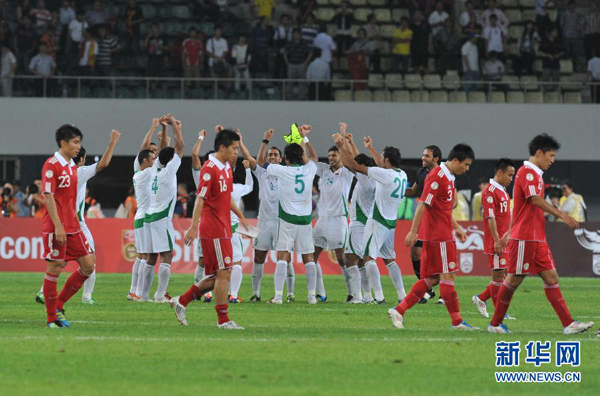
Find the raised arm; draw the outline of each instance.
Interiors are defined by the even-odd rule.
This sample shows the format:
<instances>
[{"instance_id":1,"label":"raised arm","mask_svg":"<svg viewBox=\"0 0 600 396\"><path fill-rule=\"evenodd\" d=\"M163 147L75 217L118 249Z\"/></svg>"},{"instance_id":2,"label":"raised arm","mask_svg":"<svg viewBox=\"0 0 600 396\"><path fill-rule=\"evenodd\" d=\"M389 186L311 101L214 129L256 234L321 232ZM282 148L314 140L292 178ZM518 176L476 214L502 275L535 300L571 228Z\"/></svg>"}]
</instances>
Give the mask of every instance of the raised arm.
<instances>
[{"instance_id":1,"label":"raised arm","mask_svg":"<svg viewBox=\"0 0 600 396\"><path fill-rule=\"evenodd\" d=\"M166 147L170 146L170 137L169 137L167 125L168 125L167 118L168 120L169 115L167 115L162 117L159 121L162 127L162 131L158 133L157 137L159 141L159 149L161 150Z\"/></svg>"},{"instance_id":2,"label":"raised arm","mask_svg":"<svg viewBox=\"0 0 600 396\"><path fill-rule=\"evenodd\" d=\"M113 154L115 148L121 134L118 130L112 130L108 147L102 156L96 167L96 171L100 171L106 168L110 164Z\"/></svg>"},{"instance_id":3,"label":"raised arm","mask_svg":"<svg viewBox=\"0 0 600 396\"><path fill-rule=\"evenodd\" d=\"M379 153L374 149L373 145L373 141L371 137L367 136L363 140L365 147L370 153L372 155L375 162L377 166L382 167L383 167L383 158L380 153Z\"/></svg>"},{"instance_id":4,"label":"raised arm","mask_svg":"<svg viewBox=\"0 0 600 396\"><path fill-rule=\"evenodd\" d=\"M341 136L345 139L351 154L353 158L359 154L359 151L353 139L353 135L352 134L347 132L348 123L340 122L339 124Z\"/></svg>"},{"instance_id":5,"label":"raised arm","mask_svg":"<svg viewBox=\"0 0 600 396\"><path fill-rule=\"evenodd\" d=\"M150 129L145 136L139 151L141 151L149 148L152 138L152 136L156 128L158 127L159 123L159 119L155 118L152 119L152 124Z\"/></svg>"},{"instance_id":6,"label":"raised arm","mask_svg":"<svg viewBox=\"0 0 600 396\"><path fill-rule=\"evenodd\" d=\"M299 131L303 139L302 143L306 143L306 149L308 150L308 155L306 161L303 162L307 163L310 160L314 161L315 163L318 162L318 156L313 146L306 137L312 130L312 126L304 124L300 127ZM304 156L306 157L306 150L304 150ZM305 148L303 145L303 149Z\"/></svg>"},{"instance_id":7,"label":"raised arm","mask_svg":"<svg viewBox=\"0 0 600 396\"><path fill-rule=\"evenodd\" d=\"M335 134L333 135L336 146L339 148L343 164L347 168L354 173L361 173L367 175L368 173L368 168L364 165L359 164L355 161L353 153L351 153L349 148L349 144L346 143L344 138L342 138L340 134Z\"/></svg>"},{"instance_id":8,"label":"raised arm","mask_svg":"<svg viewBox=\"0 0 600 396\"><path fill-rule=\"evenodd\" d=\"M263 141L260 146L259 151L257 155L257 159L256 160L259 166L263 166L264 165L268 147L266 141L270 141L272 138L274 131L273 129L270 129L264 133L263 137ZM255 170L255 167L251 168Z\"/></svg>"},{"instance_id":9,"label":"raised arm","mask_svg":"<svg viewBox=\"0 0 600 396\"><path fill-rule=\"evenodd\" d=\"M240 129L237 129L236 132L240 138L240 149L245 159L248 163L248 166L244 165L247 169L248 167L253 170L256 169L256 165L257 163L256 159L254 159L245 145L243 141L243 138Z\"/></svg>"},{"instance_id":10,"label":"raised arm","mask_svg":"<svg viewBox=\"0 0 600 396\"><path fill-rule=\"evenodd\" d=\"M201 169L201 162L199 156L202 144L203 141L207 134L206 130L203 130L198 132L198 138L192 150L192 168L197 171Z\"/></svg>"},{"instance_id":11,"label":"raised arm","mask_svg":"<svg viewBox=\"0 0 600 396\"><path fill-rule=\"evenodd\" d=\"M171 126L173 130L175 141L174 149L178 156L181 157L183 156L184 147L184 143L181 131L181 121L177 120L171 115L169 115L168 121Z\"/></svg>"}]
</instances>

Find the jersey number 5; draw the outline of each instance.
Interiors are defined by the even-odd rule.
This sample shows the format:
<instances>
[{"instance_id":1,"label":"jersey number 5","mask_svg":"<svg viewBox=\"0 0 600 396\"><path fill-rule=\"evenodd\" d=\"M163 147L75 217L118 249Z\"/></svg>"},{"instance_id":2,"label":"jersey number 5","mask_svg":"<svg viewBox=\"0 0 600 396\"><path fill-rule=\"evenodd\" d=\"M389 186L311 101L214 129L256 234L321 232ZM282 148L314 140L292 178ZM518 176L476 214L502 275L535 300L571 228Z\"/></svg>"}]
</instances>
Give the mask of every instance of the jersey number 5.
<instances>
[{"instance_id":1,"label":"jersey number 5","mask_svg":"<svg viewBox=\"0 0 600 396\"><path fill-rule=\"evenodd\" d=\"M301 178L305 175L296 175L295 178L295 184L300 185L300 187L296 187L295 190L296 193L300 194L304 192L305 188L305 183Z\"/></svg>"}]
</instances>

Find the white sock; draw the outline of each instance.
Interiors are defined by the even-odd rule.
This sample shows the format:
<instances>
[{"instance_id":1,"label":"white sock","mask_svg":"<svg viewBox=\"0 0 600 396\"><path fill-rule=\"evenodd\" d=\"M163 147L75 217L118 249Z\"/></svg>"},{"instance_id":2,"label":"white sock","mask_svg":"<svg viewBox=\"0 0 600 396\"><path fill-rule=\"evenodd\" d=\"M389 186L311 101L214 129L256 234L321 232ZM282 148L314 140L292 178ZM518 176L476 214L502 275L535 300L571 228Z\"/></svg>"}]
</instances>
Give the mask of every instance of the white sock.
<instances>
[{"instance_id":1,"label":"white sock","mask_svg":"<svg viewBox=\"0 0 600 396\"><path fill-rule=\"evenodd\" d=\"M255 262L253 266L252 281L252 286L253 294L258 297L260 297L260 292L262 279L264 272L264 262L263 264L257 263Z\"/></svg>"},{"instance_id":2,"label":"white sock","mask_svg":"<svg viewBox=\"0 0 600 396\"><path fill-rule=\"evenodd\" d=\"M397 291L398 296L398 300L403 300L406 296L405 288L404 288L402 276L401 271L399 267L396 262L391 262L393 263L387 264L388 271L394 285Z\"/></svg>"},{"instance_id":3,"label":"white sock","mask_svg":"<svg viewBox=\"0 0 600 396\"><path fill-rule=\"evenodd\" d=\"M144 281L144 269L147 264L147 260L145 259L141 259L140 262L138 269L138 274L136 291L135 292L136 296L141 297L143 289Z\"/></svg>"},{"instance_id":4,"label":"white sock","mask_svg":"<svg viewBox=\"0 0 600 396\"><path fill-rule=\"evenodd\" d=\"M89 300L92 298L92 294L94 289L96 278L96 271L94 270L84 283L83 286L83 290L82 299L85 300Z\"/></svg>"},{"instance_id":5,"label":"white sock","mask_svg":"<svg viewBox=\"0 0 600 396\"><path fill-rule=\"evenodd\" d=\"M350 276L348 270L346 266L341 267L341 268L347 290L347 295L353 295L352 291L352 287L350 284Z\"/></svg>"},{"instance_id":6,"label":"white sock","mask_svg":"<svg viewBox=\"0 0 600 396\"><path fill-rule=\"evenodd\" d=\"M276 300L282 300L284 286L287 273L287 262L282 260L279 261L278 260L274 275L275 295Z\"/></svg>"},{"instance_id":7,"label":"white sock","mask_svg":"<svg viewBox=\"0 0 600 396\"><path fill-rule=\"evenodd\" d=\"M321 296L325 297L326 295L325 287L324 286L322 270L319 262L317 262L316 265L317 274L316 281L316 293Z\"/></svg>"},{"instance_id":8,"label":"white sock","mask_svg":"<svg viewBox=\"0 0 600 396\"><path fill-rule=\"evenodd\" d=\"M240 265L233 265L232 268L231 276L230 280L231 290L231 296L232 298L236 298L238 297L238 293L242 283L243 275L242 270L242 266Z\"/></svg>"},{"instance_id":9,"label":"white sock","mask_svg":"<svg viewBox=\"0 0 600 396\"><path fill-rule=\"evenodd\" d=\"M314 297L316 293L317 275L317 270L316 266L314 262L310 262L305 264L307 282L308 298Z\"/></svg>"},{"instance_id":10,"label":"white sock","mask_svg":"<svg viewBox=\"0 0 600 396\"><path fill-rule=\"evenodd\" d=\"M141 299L145 300L149 300L149 295L152 285L154 277L154 266L147 264L143 268L143 284L142 288Z\"/></svg>"},{"instance_id":11,"label":"white sock","mask_svg":"<svg viewBox=\"0 0 600 396\"><path fill-rule=\"evenodd\" d=\"M194 277L194 283L197 284L205 277L204 268L199 266L200 265L196 265L196 267Z\"/></svg>"},{"instance_id":12,"label":"white sock","mask_svg":"<svg viewBox=\"0 0 600 396\"><path fill-rule=\"evenodd\" d=\"M363 267L359 268L361 286L363 297L363 299L365 299L369 301L373 299L371 293L371 289L368 278L366 269L363 265Z\"/></svg>"},{"instance_id":13,"label":"white sock","mask_svg":"<svg viewBox=\"0 0 600 396\"><path fill-rule=\"evenodd\" d=\"M43 283L41 289L40 287L40 291L43 295Z\"/></svg>"},{"instance_id":14,"label":"white sock","mask_svg":"<svg viewBox=\"0 0 600 396\"><path fill-rule=\"evenodd\" d=\"M288 262L287 265L287 276L286 280L287 290L287 296L293 295L294 294L295 284L295 272L294 267L292 262Z\"/></svg>"},{"instance_id":15,"label":"white sock","mask_svg":"<svg viewBox=\"0 0 600 396\"><path fill-rule=\"evenodd\" d=\"M155 299L159 299L163 298L167 290L170 278L171 272L171 265L167 263L161 263L159 267L158 276L159 280L157 288L155 295Z\"/></svg>"},{"instance_id":16,"label":"white sock","mask_svg":"<svg viewBox=\"0 0 600 396\"><path fill-rule=\"evenodd\" d=\"M383 290L382 289L379 270L375 261L372 260L364 264L367 272L368 279L371 287L375 295L375 299L378 301L382 301L384 298Z\"/></svg>"},{"instance_id":17,"label":"white sock","mask_svg":"<svg viewBox=\"0 0 600 396\"><path fill-rule=\"evenodd\" d=\"M347 270L349 277L350 289L350 293L354 299L362 300L363 299L361 291L361 278L359 269L357 265L347 268Z\"/></svg>"},{"instance_id":18,"label":"white sock","mask_svg":"<svg viewBox=\"0 0 600 396\"><path fill-rule=\"evenodd\" d=\"M138 272L141 259L137 258L134 263L134 264L132 268L132 273L130 289L130 294L135 294L136 292L138 280Z\"/></svg>"}]
</instances>

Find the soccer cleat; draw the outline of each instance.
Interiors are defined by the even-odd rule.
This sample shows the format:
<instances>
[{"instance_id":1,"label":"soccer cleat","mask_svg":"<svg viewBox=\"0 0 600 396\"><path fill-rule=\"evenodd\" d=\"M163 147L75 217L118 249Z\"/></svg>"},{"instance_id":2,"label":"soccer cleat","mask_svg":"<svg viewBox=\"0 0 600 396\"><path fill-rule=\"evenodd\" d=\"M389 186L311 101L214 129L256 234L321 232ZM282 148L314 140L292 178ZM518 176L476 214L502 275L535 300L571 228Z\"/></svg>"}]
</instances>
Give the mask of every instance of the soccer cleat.
<instances>
[{"instance_id":1,"label":"soccer cleat","mask_svg":"<svg viewBox=\"0 0 600 396\"><path fill-rule=\"evenodd\" d=\"M443 298L439 298L436 303L437 304L441 304L445 305L445 300Z\"/></svg>"},{"instance_id":2,"label":"soccer cleat","mask_svg":"<svg viewBox=\"0 0 600 396\"><path fill-rule=\"evenodd\" d=\"M139 297L138 297L133 293L128 293L127 298L128 300L133 301L137 299L139 299Z\"/></svg>"},{"instance_id":3,"label":"soccer cleat","mask_svg":"<svg viewBox=\"0 0 600 396\"><path fill-rule=\"evenodd\" d=\"M252 297L247 301L252 302L261 302L261 298L260 297L256 295L252 295Z\"/></svg>"},{"instance_id":4,"label":"soccer cleat","mask_svg":"<svg viewBox=\"0 0 600 396\"><path fill-rule=\"evenodd\" d=\"M281 299L277 299L274 297L266 301L267 304L282 304L282 300Z\"/></svg>"},{"instance_id":5,"label":"soccer cleat","mask_svg":"<svg viewBox=\"0 0 600 396\"><path fill-rule=\"evenodd\" d=\"M327 296L325 295L326 296L322 296L318 294L317 293L316 297L319 302L325 303L327 300Z\"/></svg>"},{"instance_id":6,"label":"soccer cleat","mask_svg":"<svg viewBox=\"0 0 600 396\"><path fill-rule=\"evenodd\" d=\"M98 303L92 298L88 299L82 299L82 304L92 305L96 305Z\"/></svg>"},{"instance_id":7,"label":"soccer cleat","mask_svg":"<svg viewBox=\"0 0 600 396\"><path fill-rule=\"evenodd\" d=\"M244 330L244 327L241 326L230 320L230 321L221 324L217 324L217 327L221 329L241 330Z\"/></svg>"},{"instance_id":8,"label":"soccer cleat","mask_svg":"<svg viewBox=\"0 0 600 396\"><path fill-rule=\"evenodd\" d=\"M486 318L489 318L489 315L487 311L487 306L485 302L479 299L478 295L473 295L472 300L473 303L481 315Z\"/></svg>"},{"instance_id":9,"label":"soccer cleat","mask_svg":"<svg viewBox=\"0 0 600 396\"><path fill-rule=\"evenodd\" d=\"M134 301L142 303L145 302L153 302L154 300L147 298L143 298L139 297L135 300Z\"/></svg>"},{"instance_id":10,"label":"soccer cleat","mask_svg":"<svg viewBox=\"0 0 600 396\"><path fill-rule=\"evenodd\" d=\"M354 298L350 301L348 302L351 304L364 304L364 300L356 298Z\"/></svg>"},{"instance_id":11,"label":"soccer cleat","mask_svg":"<svg viewBox=\"0 0 600 396\"><path fill-rule=\"evenodd\" d=\"M423 299L419 300L418 304L426 304L428 301L428 299L422 298Z\"/></svg>"},{"instance_id":12,"label":"soccer cleat","mask_svg":"<svg viewBox=\"0 0 600 396\"><path fill-rule=\"evenodd\" d=\"M64 309L62 310L57 309L56 313L57 317L57 321L58 321L65 327L70 327L70 323L67 320L65 316L65 312Z\"/></svg>"},{"instance_id":13,"label":"soccer cleat","mask_svg":"<svg viewBox=\"0 0 600 396\"><path fill-rule=\"evenodd\" d=\"M376 299L374 300L375 304L379 305L383 305L387 304L386 300L385 299L381 300L376 300Z\"/></svg>"},{"instance_id":14,"label":"soccer cleat","mask_svg":"<svg viewBox=\"0 0 600 396\"><path fill-rule=\"evenodd\" d=\"M212 298L212 293L210 292L204 294L204 303L208 303L211 302Z\"/></svg>"},{"instance_id":15,"label":"soccer cleat","mask_svg":"<svg viewBox=\"0 0 600 396\"><path fill-rule=\"evenodd\" d=\"M403 323L403 315L402 315L395 309L393 308L388 310L388 315L392 322L392 326L395 328L399 329L403 329L404 328Z\"/></svg>"},{"instance_id":16,"label":"soccer cleat","mask_svg":"<svg viewBox=\"0 0 600 396\"><path fill-rule=\"evenodd\" d=\"M354 298L352 295L347 295L347 298L345 302L348 303Z\"/></svg>"},{"instance_id":17,"label":"soccer cleat","mask_svg":"<svg viewBox=\"0 0 600 396\"><path fill-rule=\"evenodd\" d=\"M164 296L170 301L172 298L169 294L168 292L165 292Z\"/></svg>"},{"instance_id":18,"label":"soccer cleat","mask_svg":"<svg viewBox=\"0 0 600 396\"><path fill-rule=\"evenodd\" d=\"M288 295L286 299L286 300L288 303L292 303L296 301L294 295Z\"/></svg>"},{"instance_id":19,"label":"soccer cleat","mask_svg":"<svg viewBox=\"0 0 600 396\"><path fill-rule=\"evenodd\" d=\"M501 324L498 326L492 326L491 323L488 327L488 332L493 333L507 334L511 333L505 324Z\"/></svg>"},{"instance_id":20,"label":"soccer cleat","mask_svg":"<svg viewBox=\"0 0 600 396\"><path fill-rule=\"evenodd\" d=\"M507 313L506 313L504 317L504 320L516 320L516 318L511 316Z\"/></svg>"},{"instance_id":21,"label":"soccer cleat","mask_svg":"<svg viewBox=\"0 0 600 396\"><path fill-rule=\"evenodd\" d=\"M366 304L370 304L374 303L374 299L372 297L368 298L367 297L363 297L363 303Z\"/></svg>"},{"instance_id":22,"label":"soccer cleat","mask_svg":"<svg viewBox=\"0 0 600 396\"><path fill-rule=\"evenodd\" d=\"M455 326L454 324L452 327L452 329L465 330L478 330L481 328L472 326L465 321L463 320L460 324Z\"/></svg>"},{"instance_id":23,"label":"soccer cleat","mask_svg":"<svg viewBox=\"0 0 600 396\"><path fill-rule=\"evenodd\" d=\"M56 321L49 323L47 323L47 328L52 329L58 329L63 328L63 325L59 322L61 321L56 320Z\"/></svg>"},{"instance_id":24,"label":"soccer cleat","mask_svg":"<svg viewBox=\"0 0 600 396\"><path fill-rule=\"evenodd\" d=\"M594 325L594 322L582 322L574 321L568 326L563 329L563 333L566 334L576 334L584 332L590 328Z\"/></svg>"},{"instance_id":25,"label":"soccer cleat","mask_svg":"<svg viewBox=\"0 0 600 396\"><path fill-rule=\"evenodd\" d=\"M170 303L171 299L167 298L167 297L166 293L163 297L157 298L155 295L154 303Z\"/></svg>"},{"instance_id":26,"label":"soccer cleat","mask_svg":"<svg viewBox=\"0 0 600 396\"><path fill-rule=\"evenodd\" d=\"M317 302L318 302L316 297L314 296L309 296L308 301L307 299L307 303L313 305L317 304Z\"/></svg>"},{"instance_id":27,"label":"soccer cleat","mask_svg":"<svg viewBox=\"0 0 600 396\"><path fill-rule=\"evenodd\" d=\"M181 304L179 302L179 296L175 296L177 297L171 299L169 303L170 303L170 305L175 311L176 316L181 325L185 326L189 325L186 318L187 308Z\"/></svg>"},{"instance_id":28,"label":"soccer cleat","mask_svg":"<svg viewBox=\"0 0 600 396\"><path fill-rule=\"evenodd\" d=\"M242 303L243 301L240 297L234 298L230 296L229 299L229 303L233 304Z\"/></svg>"},{"instance_id":29,"label":"soccer cleat","mask_svg":"<svg viewBox=\"0 0 600 396\"><path fill-rule=\"evenodd\" d=\"M38 291L36 295L35 301L43 305L45 304L45 299L42 291Z\"/></svg>"}]
</instances>

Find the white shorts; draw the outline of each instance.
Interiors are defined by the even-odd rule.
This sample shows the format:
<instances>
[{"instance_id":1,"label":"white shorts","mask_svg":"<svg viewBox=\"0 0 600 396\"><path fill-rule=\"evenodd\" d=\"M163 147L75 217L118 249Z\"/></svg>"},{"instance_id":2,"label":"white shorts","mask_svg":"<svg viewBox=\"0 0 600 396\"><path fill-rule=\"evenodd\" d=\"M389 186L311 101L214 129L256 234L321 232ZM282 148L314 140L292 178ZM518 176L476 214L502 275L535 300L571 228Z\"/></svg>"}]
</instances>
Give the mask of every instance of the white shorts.
<instances>
[{"instance_id":1,"label":"white shorts","mask_svg":"<svg viewBox=\"0 0 600 396\"><path fill-rule=\"evenodd\" d=\"M150 253L159 253L173 251L174 237L174 230L171 218L165 216L165 218L144 224L146 238L145 239L147 245L145 246L149 254Z\"/></svg>"},{"instance_id":2,"label":"white shorts","mask_svg":"<svg viewBox=\"0 0 600 396\"><path fill-rule=\"evenodd\" d=\"M276 247L276 251L283 251L291 253L293 248L298 254L309 254L314 253L314 247L312 235L312 227L310 224L304 225L291 224L281 219L279 219Z\"/></svg>"},{"instance_id":3,"label":"white shorts","mask_svg":"<svg viewBox=\"0 0 600 396\"><path fill-rule=\"evenodd\" d=\"M136 229L134 224L135 244L135 246L138 253L143 254L148 253L147 249L146 248L146 235L145 235L147 226L146 228L143 224L143 226Z\"/></svg>"},{"instance_id":4,"label":"white shorts","mask_svg":"<svg viewBox=\"0 0 600 396\"><path fill-rule=\"evenodd\" d=\"M345 246L347 230L348 230L348 224L347 219L343 216L339 216L335 217L322 217L317 220L313 233L314 239L314 245L325 250L343 249Z\"/></svg>"},{"instance_id":5,"label":"white shorts","mask_svg":"<svg viewBox=\"0 0 600 396\"><path fill-rule=\"evenodd\" d=\"M231 240L233 251L233 263L241 262L243 258L243 252L244 254L242 235L236 232L234 232L232 236Z\"/></svg>"},{"instance_id":6,"label":"white shorts","mask_svg":"<svg viewBox=\"0 0 600 396\"><path fill-rule=\"evenodd\" d=\"M364 254L364 243L363 236L364 238L365 225L359 223L349 227L348 235L348 239L346 243L345 252L347 254L354 254L362 259Z\"/></svg>"},{"instance_id":7,"label":"white shorts","mask_svg":"<svg viewBox=\"0 0 600 396\"><path fill-rule=\"evenodd\" d=\"M364 256L368 256L375 259L379 257L385 259L395 259L394 241L395 229L390 229L378 222L372 219L368 219L365 227L363 239L364 252Z\"/></svg>"},{"instance_id":8,"label":"white shorts","mask_svg":"<svg viewBox=\"0 0 600 396\"><path fill-rule=\"evenodd\" d=\"M277 238L277 233L279 221L278 219L272 220L261 220L259 219L258 223L259 235L254 240L254 249L260 251L267 251L275 249Z\"/></svg>"},{"instance_id":9,"label":"white shorts","mask_svg":"<svg viewBox=\"0 0 600 396\"><path fill-rule=\"evenodd\" d=\"M95 246L93 238L91 233L86 223L82 221L83 222L79 222L81 230L86 238L88 242L92 252L95 252Z\"/></svg>"}]
</instances>

